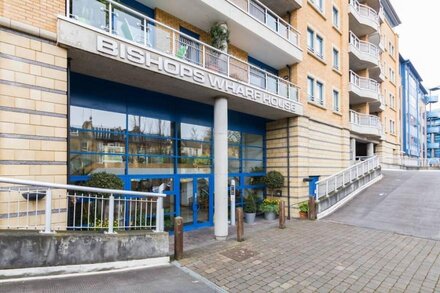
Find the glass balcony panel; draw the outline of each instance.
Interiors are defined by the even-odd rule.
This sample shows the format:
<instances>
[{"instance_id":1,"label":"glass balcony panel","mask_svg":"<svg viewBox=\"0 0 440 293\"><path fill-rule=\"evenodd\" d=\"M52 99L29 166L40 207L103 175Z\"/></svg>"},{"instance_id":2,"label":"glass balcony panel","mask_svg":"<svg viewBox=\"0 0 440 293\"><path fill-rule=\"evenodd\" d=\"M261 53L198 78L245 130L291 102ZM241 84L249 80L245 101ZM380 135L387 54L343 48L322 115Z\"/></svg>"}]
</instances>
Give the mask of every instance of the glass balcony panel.
<instances>
[{"instance_id":1,"label":"glass balcony panel","mask_svg":"<svg viewBox=\"0 0 440 293\"><path fill-rule=\"evenodd\" d=\"M145 35L143 25L144 19L137 17L118 8L114 8L113 13L114 17L113 26L114 33L130 41L143 44L146 43L145 39Z\"/></svg>"},{"instance_id":2,"label":"glass balcony panel","mask_svg":"<svg viewBox=\"0 0 440 293\"><path fill-rule=\"evenodd\" d=\"M227 55L214 50L209 48L206 48L205 57L206 61L205 67L216 72L227 75L228 59Z\"/></svg>"},{"instance_id":3,"label":"glass balcony panel","mask_svg":"<svg viewBox=\"0 0 440 293\"><path fill-rule=\"evenodd\" d=\"M273 15L270 13L268 13L267 16L267 23L266 23L269 28L276 32L278 31L278 28L277 17Z\"/></svg>"},{"instance_id":4,"label":"glass balcony panel","mask_svg":"<svg viewBox=\"0 0 440 293\"><path fill-rule=\"evenodd\" d=\"M279 86L279 90L278 94L283 97L288 98L289 98L288 93L288 85L285 81L281 80L280 80L278 84Z\"/></svg>"},{"instance_id":5,"label":"glass balcony panel","mask_svg":"<svg viewBox=\"0 0 440 293\"><path fill-rule=\"evenodd\" d=\"M265 72L262 71L256 68L252 67L250 70L250 82L251 84L261 88L264 89L266 88L266 83Z\"/></svg>"},{"instance_id":6,"label":"glass balcony panel","mask_svg":"<svg viewBox=\"0 0 440 293\"><path fill-rule=\"evenodd\" d=\"M72 12L71 10L72 17L84 23L100 29L108 30L108 22L107 24L108 14L107 3L102 3L101 1L85 0L76 0L71 2Z\"/></svg>"},{"instance_id":7,"label":"glass balcony panel","mask_svg":"<svg viewBox=\"0 0 440 293\"><path fill-rule=\"evenodd\" d=\"M184 60L197 65L201 66L203 57L202 54L202 49L199 43L182 35L181 35L177 37L176 38L176 56Z\"/></svg>"},{"instance_id":8,"label":"glass balcony panel","mask_svg":"<svg viewBox=\"0 0 440 293\"><path fill-rule=\"evenodd\" d=\"M272 93L274 94L278 94L278 79L276 77L272 76L269 75L267 78L267 90Z\"/></svg>"},{"instance_id":9,"label":"glass balcony panel","mask_svg":"<svg viewBox=\"0 0 440 293\"><path fill-rule=\"evenodd\" d=\"M245 82L249 82L249 67L247 64L236 59L230 59L230 72L229 76L232 78Z\"/></svg>"},{"instance_id":10,"label":"glass balcony panel","mask_svg":"<svg viewBox=\"0 0 440 293\"><path fill-rule=\"evenodd\" d=\"M266 23L266 15L264 7L254 1L250 1L249 8L249 13L263 23Z\"/></svg>"}]
</instances>

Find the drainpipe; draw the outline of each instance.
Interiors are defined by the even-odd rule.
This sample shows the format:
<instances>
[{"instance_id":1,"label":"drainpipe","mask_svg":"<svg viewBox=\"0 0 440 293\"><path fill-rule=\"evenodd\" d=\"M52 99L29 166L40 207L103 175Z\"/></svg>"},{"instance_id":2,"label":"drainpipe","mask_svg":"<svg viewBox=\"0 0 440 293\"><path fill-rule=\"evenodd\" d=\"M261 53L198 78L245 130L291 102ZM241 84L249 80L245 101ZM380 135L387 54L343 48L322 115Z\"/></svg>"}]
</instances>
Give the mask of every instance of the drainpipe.
<instances>
[{"instance_id":1,"label":"drainpipe","mask_svg":"<svg viewBox=\"0 0 440 293\"><path fill-rule=\"evenodd\" d=\"M287 186L287 198L288 212L287 219L290 220L291 218L291 212L290 210L291 206L291 202L290 185L291 187L290 180L291 180L290 175L290 122L291 118L287 118L286 132L287 138L287 175L288 179ZM291 69L290 65L285 65L288 69L288 79L290 82L291 73ZM289 20L290 18L290 11L289 14Z\"/></svg>"}]
</instances>

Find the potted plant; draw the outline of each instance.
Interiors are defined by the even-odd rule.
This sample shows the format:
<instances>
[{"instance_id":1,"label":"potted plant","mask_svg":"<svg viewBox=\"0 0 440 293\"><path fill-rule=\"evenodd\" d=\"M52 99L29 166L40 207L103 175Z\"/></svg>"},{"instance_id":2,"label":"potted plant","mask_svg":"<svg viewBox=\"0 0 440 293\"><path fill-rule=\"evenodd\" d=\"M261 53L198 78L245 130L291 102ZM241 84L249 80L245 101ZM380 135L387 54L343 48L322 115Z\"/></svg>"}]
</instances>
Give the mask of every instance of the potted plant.
<instances>
[{"instance_id":1,"label":"potted plant","mask_svg":"<svg viewBox=\"0 0 440 293\"><path fill-rule=\"evenodd\" d=\"M277 199L271 198L268 198L264 199L260 206L260 211L263 212L266 220L274 220L278 214L279 212L279 200Z\"/></svg>"},{"instance_id":2,"label":"potted plant","mask_svg":"<svg viewBox=\"0 0 440 293\"><path fill-rule=\"evenodd\" d=\"M308 219L308 209L309 211L308 202L306 201L302 202L301 202L298 207L299 207L299 213L300 219Z\"/></svg>"},{"instance_id":3,"label":"potted plant","mask_svg":"<svg viewBox=\"0 0 440 293\"><path fill-rule=\"evenodd\" d=\"M255 220L257 209L257 196L255 193L251 193L245 198L244 211L245 215L245 219L246 223L251 224L253 224Z\"/></svg>"},{"instance_id":4,"label":"potted plant","mask_svg":"<svg viewBox=\"0 0 440 293\"><path fill-rule=\"evenodd\" d=\"M284 183L284 177L280 172L276 171L269 171L264 178L264 182L266 186L269 190L270 198L266 198L263 202L260 207L261 212L264 212L266 220L271 220L275 219L279 211L279 200L273 198L275 190L283 187Z\"/></svg>"}]
</instances>

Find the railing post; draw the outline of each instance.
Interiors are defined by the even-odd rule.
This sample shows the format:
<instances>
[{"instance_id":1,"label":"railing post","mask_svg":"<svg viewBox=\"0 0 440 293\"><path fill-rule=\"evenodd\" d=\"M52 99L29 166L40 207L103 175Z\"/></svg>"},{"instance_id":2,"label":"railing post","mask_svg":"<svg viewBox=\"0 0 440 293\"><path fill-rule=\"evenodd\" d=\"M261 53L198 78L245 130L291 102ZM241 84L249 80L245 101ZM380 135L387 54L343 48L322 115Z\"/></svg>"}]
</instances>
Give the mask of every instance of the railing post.
<instances>
[{"instance_id":1,"label":"railing post","mask_svg":"<svg viewBox=\"0 0 440 293\"><path fill-rule=\"evenodd\" d=\"M326 195L327 197L329 193L328 188L328 179L326 182Z\"/></svg>"},{"instance_id":2,"label":"railing post","mask_svg":"<svg viewBox=\"0 0 440 293\"><path fill-rule=\"evenodd\" d=\"M109 218L108 229L107 234L112 234L116 233L114 231L114 196L112 193L109 198L109 213L108 220Z\"/></svg>"},{"instance_id":3,"label":"railing post","mask_svg":"<svg viewBox=\"0 0 440 293\"><path fill-rule=\"evenodd\" d=\"M112 5L113 4L109 3L109 10L108 14L109 18L109 33L112 34L113 34L113 20Z\"/></svg>"},{"instance_id":4,"label":"railing post","mask_svg":"<svg viewBox=\"0 0 440 293\"><path fill-rule=\"evenodd\" d=\"M163 215L164 217L163 210L163 199L164 198L160 197L157 199L156 210L156 232L163 232Z\"/></svg>"},{"instance_id":5,"label":"railing post","mask_svg":"<svg viewBox=\"0 0 440 293\"><path fill-rule=\"evenodd\" d=\"M47 189L46 191L45 204L45 224L44 231L42 231L42 233L47 234L49 234L53 233L51 228L52 216L52 193L51 189Z\"/></svg>"},{"instance_id":6,"label":"railing post","mask_svg":"<svg viewBox=\"0 0 440 293\"><path fill-rule=\"evenodd\" d=\"M175 33L173 30L171 40L172 41L171 48L171 54L174 55L176 54L176 40Z\"/></svg>"}]
</instances>

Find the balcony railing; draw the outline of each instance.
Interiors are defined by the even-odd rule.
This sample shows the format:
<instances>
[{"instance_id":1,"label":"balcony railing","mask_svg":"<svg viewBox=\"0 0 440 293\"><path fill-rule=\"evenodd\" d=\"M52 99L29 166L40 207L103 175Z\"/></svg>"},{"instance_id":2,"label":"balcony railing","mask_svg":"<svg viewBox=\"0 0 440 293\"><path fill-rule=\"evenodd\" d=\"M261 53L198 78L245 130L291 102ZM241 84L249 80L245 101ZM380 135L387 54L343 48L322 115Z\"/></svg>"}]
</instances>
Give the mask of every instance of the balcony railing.
<instances>
[{"instance_id":1,"label":"balcony railing","mask_svg":"<svg viewBox=\"0 0 440 293\"><path fill-rule=\"evenodd\" d=\"M296 85L249 63L226 53L172 28L132 9L111 0L72 0L71 7L68 8L69 16L81 23L93 27L141 46L167 54L177 59L181 60L236 80L265 90L272 94L298 102L299 90Z\"/></svg>"},{"instance_id":2,"label":"balcony railing","mask_svg":"<svg viewBox=\"0 0 440 293\"><path fill-rule=\"evenodd\" d=\"M375 10L368 6L363 4L361 4L356 0L350 0L350 4L357 12L360 16L367 18L373 21L379 25L380 21L378 13Z\"/></svg>"},{"instance_id":3,"label":"balcony railing","mask_svg":"<svg viewBox=\"0 0 440 293\"><path fill-rule=\"evenodd\" d=\"M300 33L288 23L267 7L259 1L255 0L226 0L260 22L297 47L301 46L300 45Z\"/></svg>"},{"instance_id":4,"label":"balcony railing","mask_svg":"<svg viewBox=\"0 0 440 293\"><path fill-rule=\"evenodd\" d=\"M367 90L378 94L379 96L379 83L372 79L361 77L354 72L350 70L350 83L355 86L362 90Z\"/></svg>"},{"instance_id":5,"label":"balcony railing","mask_svg":"<svg viewBox=\"0 0 440 293\"><path fill-rule=\"evenodd\" d=\"M361 41L354 33L350 32L350 45L351 45L355 48L362 53L367 54L374 58L378 59L379 57L379 51L378 47L371 43L365 41Z\"/></svg>"},{"instance_id":6,"label":"balcony railing","mask_svg":"<svg viewBox=\"0 0 440 293\"><path fill-rule=\"evenodd\" d=\"M359 113L352 110L350 110L350 123L360 126L364 127L368 127L378 129L380 132L382 129L382 125L379 117L377 116Z\"/></svg>"}]
</instances>

